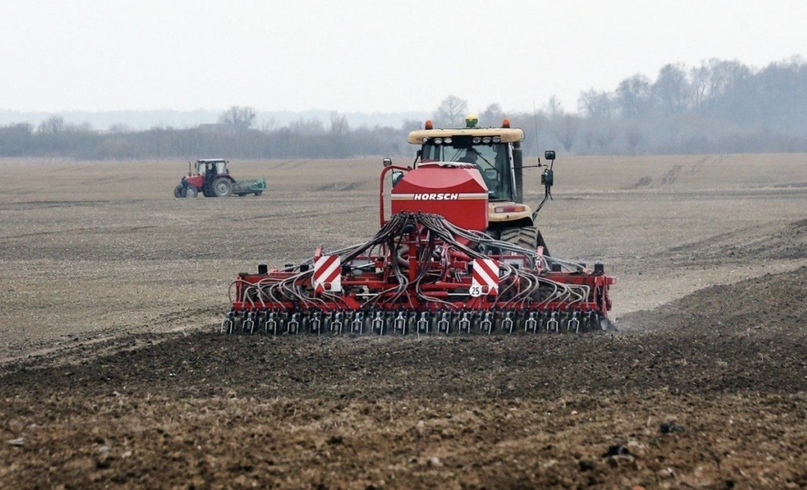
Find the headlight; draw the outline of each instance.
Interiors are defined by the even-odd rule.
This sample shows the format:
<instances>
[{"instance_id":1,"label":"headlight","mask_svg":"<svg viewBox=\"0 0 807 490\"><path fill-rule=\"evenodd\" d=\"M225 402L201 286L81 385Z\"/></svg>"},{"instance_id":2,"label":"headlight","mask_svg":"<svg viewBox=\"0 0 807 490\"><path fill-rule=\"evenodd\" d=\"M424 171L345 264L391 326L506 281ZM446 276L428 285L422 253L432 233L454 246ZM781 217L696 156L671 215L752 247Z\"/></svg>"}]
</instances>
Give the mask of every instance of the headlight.
<instances>
[{"instance_id":1,"label":"headlight","mask_svg":"<svg viewBox=\"0 0 807 490\"><path fill-rule=\"evenodd\" d=\"M491 141L491 137L490 137L487 136L482 138L482 143L485 144L489 144Z\"/></svg>"},{"instance_id":2,"label":"headlight","mask_svg":"<svg viewBox=\"0 0 807 490\"><path fill-rule=\"evenodd\" d=\"M443 139L441 138L435 138L433 142L435 143L433 144L439 145L443 143Z\"/></svg>"},{"instance_id":3,"label":"headlight","mask_svg":"<svg viewBox=\"0 0 807 490\"><path fill-rule=\"evenodd\" d=\"M494 136L492 140L494 144L495 143L499 143L501 142L501 138L498 136Z\"/></svg>"},{"instance_id":4,"label":"headlight","mask_svg":"<svg viewBox=\"0 0 807 490\"><path fill-rule=\"evenodd\" d=\"M474 145L475 144L480 144L481 142L481 138L479 137L474 137L472 141Z\"/></svg>"},{"instance_id":5,"label":"headlight","mask_svg":"<svg viewBox=\"0 0 807 490\"><path fill-rule=\"evenodd\" d=\"M518 213L526 211L526 206L517 204L511 205L498 206L494 208L494 213L498 214L509 213Z\"/></svg>"}]
</instances>

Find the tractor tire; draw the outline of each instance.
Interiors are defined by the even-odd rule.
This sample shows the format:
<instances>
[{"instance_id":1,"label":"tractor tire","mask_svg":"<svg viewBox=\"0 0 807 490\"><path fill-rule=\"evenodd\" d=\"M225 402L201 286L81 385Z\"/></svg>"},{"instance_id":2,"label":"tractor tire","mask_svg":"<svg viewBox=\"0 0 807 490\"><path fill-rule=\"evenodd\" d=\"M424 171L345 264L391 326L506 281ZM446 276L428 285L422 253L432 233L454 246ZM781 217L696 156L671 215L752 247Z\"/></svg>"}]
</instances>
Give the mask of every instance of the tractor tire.
<instances>
[{"instance_id":1,"label":"tractor tire","mask_svg":"<svg viewBox=\"0 0 807 490\"><path fill-rule=\"evenodd\" d=\"M213 181L212 186L215 197L227 197L232 195L232 183L229 179L221 177Z\"/></svg>"},{"instance_id":2,"label":"tractor tire","mask_svg":"<svg viewBox=\"0 0 807 490\"><path fill-rule=\"evenodd\" d=\"M188 187L185 192L187 198L194 198L198 196L198 192L195 188L191 187Z\"/></svg>"},{"instance_id":3,"label":"tractor tire","mask_svg":"<svg viewBox=\"0 0 807 490\"><path fill-rule=\"evenodd\" d=\"M174 192L174 197L177 198L182 198L186 196L184 195L183 194L183 186L180 184L175 187Z\"/></svg>"},{"instance_id":4,"label":"tractor tire","mask_svg":"<svg viewBox=\"0 0 807 490\"><path fill-rule=\"evenodd\" d=\"M543 255L550 256L549 250L545 243L540 231L535 226L527 226L518 228L510 228L502 230L500 234L500 240L508 242L533 251L539 247L543 247Z\"/></svg>"}]
</instances>

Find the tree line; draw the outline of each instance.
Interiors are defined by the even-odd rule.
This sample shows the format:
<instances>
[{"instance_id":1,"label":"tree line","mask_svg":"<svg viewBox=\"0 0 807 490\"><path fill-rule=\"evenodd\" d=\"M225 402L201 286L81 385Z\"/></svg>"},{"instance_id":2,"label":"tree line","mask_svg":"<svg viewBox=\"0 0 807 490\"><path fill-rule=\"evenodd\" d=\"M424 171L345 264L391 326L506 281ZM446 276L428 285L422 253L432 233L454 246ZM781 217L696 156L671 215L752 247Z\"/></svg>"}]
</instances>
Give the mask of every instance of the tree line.
<instances>
[{"instance_id":1,"label":"tree line","mask_svg":"<svg viewBox=\"0 0 807 490\"><path fill-rule=\"evenodd\" d=\"M568 112L554 96L542 108L527 112L506 112L495 102L478 113L480 126L499 126L504 117L525 131L524 153L532 156L550 147L572 154L637 154L773 152L807 152L807 63L799 56L772 64L758 70L734 61L711 59L689 69L679 63L663 66L654 80L640 73L622 80L613 91L589 90L580 94L576 112ZM35 126L25 122L0 126L0 157L51 157L85 159L187 159L216 156L247 159L304 158L336 158L413 155L413 149L405 142L408 131L422 127L424 121L406 120L398 127L382 126L351 128L345 116L333 112L329 121L302 118L282 127L253 128L256 113L249 107L233 106L222 114L217 124L184 129L160 128L136 132L121 124L101 133L86 125L68 124L57 114ZM434 127L461 127L470 108L465 100L451 94L433 112Z\"/></svg>"}]
</instances>

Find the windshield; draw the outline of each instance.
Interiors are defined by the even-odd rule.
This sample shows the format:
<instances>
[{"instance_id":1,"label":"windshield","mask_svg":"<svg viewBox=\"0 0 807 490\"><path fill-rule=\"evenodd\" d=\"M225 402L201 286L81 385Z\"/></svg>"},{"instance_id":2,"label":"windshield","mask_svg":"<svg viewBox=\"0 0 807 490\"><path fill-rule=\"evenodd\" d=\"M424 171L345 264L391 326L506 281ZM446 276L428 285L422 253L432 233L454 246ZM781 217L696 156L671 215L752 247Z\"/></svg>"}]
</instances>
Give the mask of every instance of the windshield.
<instances>
[{"instance_id":1,"label":"windshield","mask_svg":"<svg viewBox=\"0 0 807 490\"><path fill-rule=\"evenodd\" d=\"M470 140L466 142L454 137L453 143L439 145L425 143L422 148L421 161L425 163L441 161L448 162L462 162L475 164L479 170L488 188L490 200L512 200L512 176L510 170L510 159L509 146L505 143L477 144L471 144Z\"/></svg>"}]
</instances>

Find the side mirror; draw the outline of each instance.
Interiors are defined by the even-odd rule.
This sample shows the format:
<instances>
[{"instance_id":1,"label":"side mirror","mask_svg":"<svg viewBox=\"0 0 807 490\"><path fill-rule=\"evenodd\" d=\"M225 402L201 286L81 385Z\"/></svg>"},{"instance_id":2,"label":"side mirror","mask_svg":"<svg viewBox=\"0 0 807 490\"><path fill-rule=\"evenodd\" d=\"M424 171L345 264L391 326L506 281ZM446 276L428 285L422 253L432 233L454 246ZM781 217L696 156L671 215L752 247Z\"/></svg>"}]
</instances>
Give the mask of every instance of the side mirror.
<instances>
[{"instance_id":1,"label":"side mirror","mask_svg":"<svg viewBox=\"0 0 807 490\"><path fill-rule=\"evenodd\" d=\"M556 157L555 152L554 150L546 150L545 153L545 159L549 160L550 161L554 161Z\"/></svg>"},{"instance_id":2,"label":"side mirror","mask_svg":"<svg viewBox=\"0 0 807 490\"><path fill-rule=\"evenodd\" d=\"M383 161L383 166L386 167L391 166L393 162L392 162L391 158L384 158Z\"/></svg>"},{"instance_id":3,"label":"side mirror","mask_svg":"<svg viewBox=\"0 0 807 490\"><path fill-rule=\"evenodd\" d=\"M403 177L404 176L404 172L396 170L392 170L392 186L395 187Z\"/></svg>"}]
</instances>

